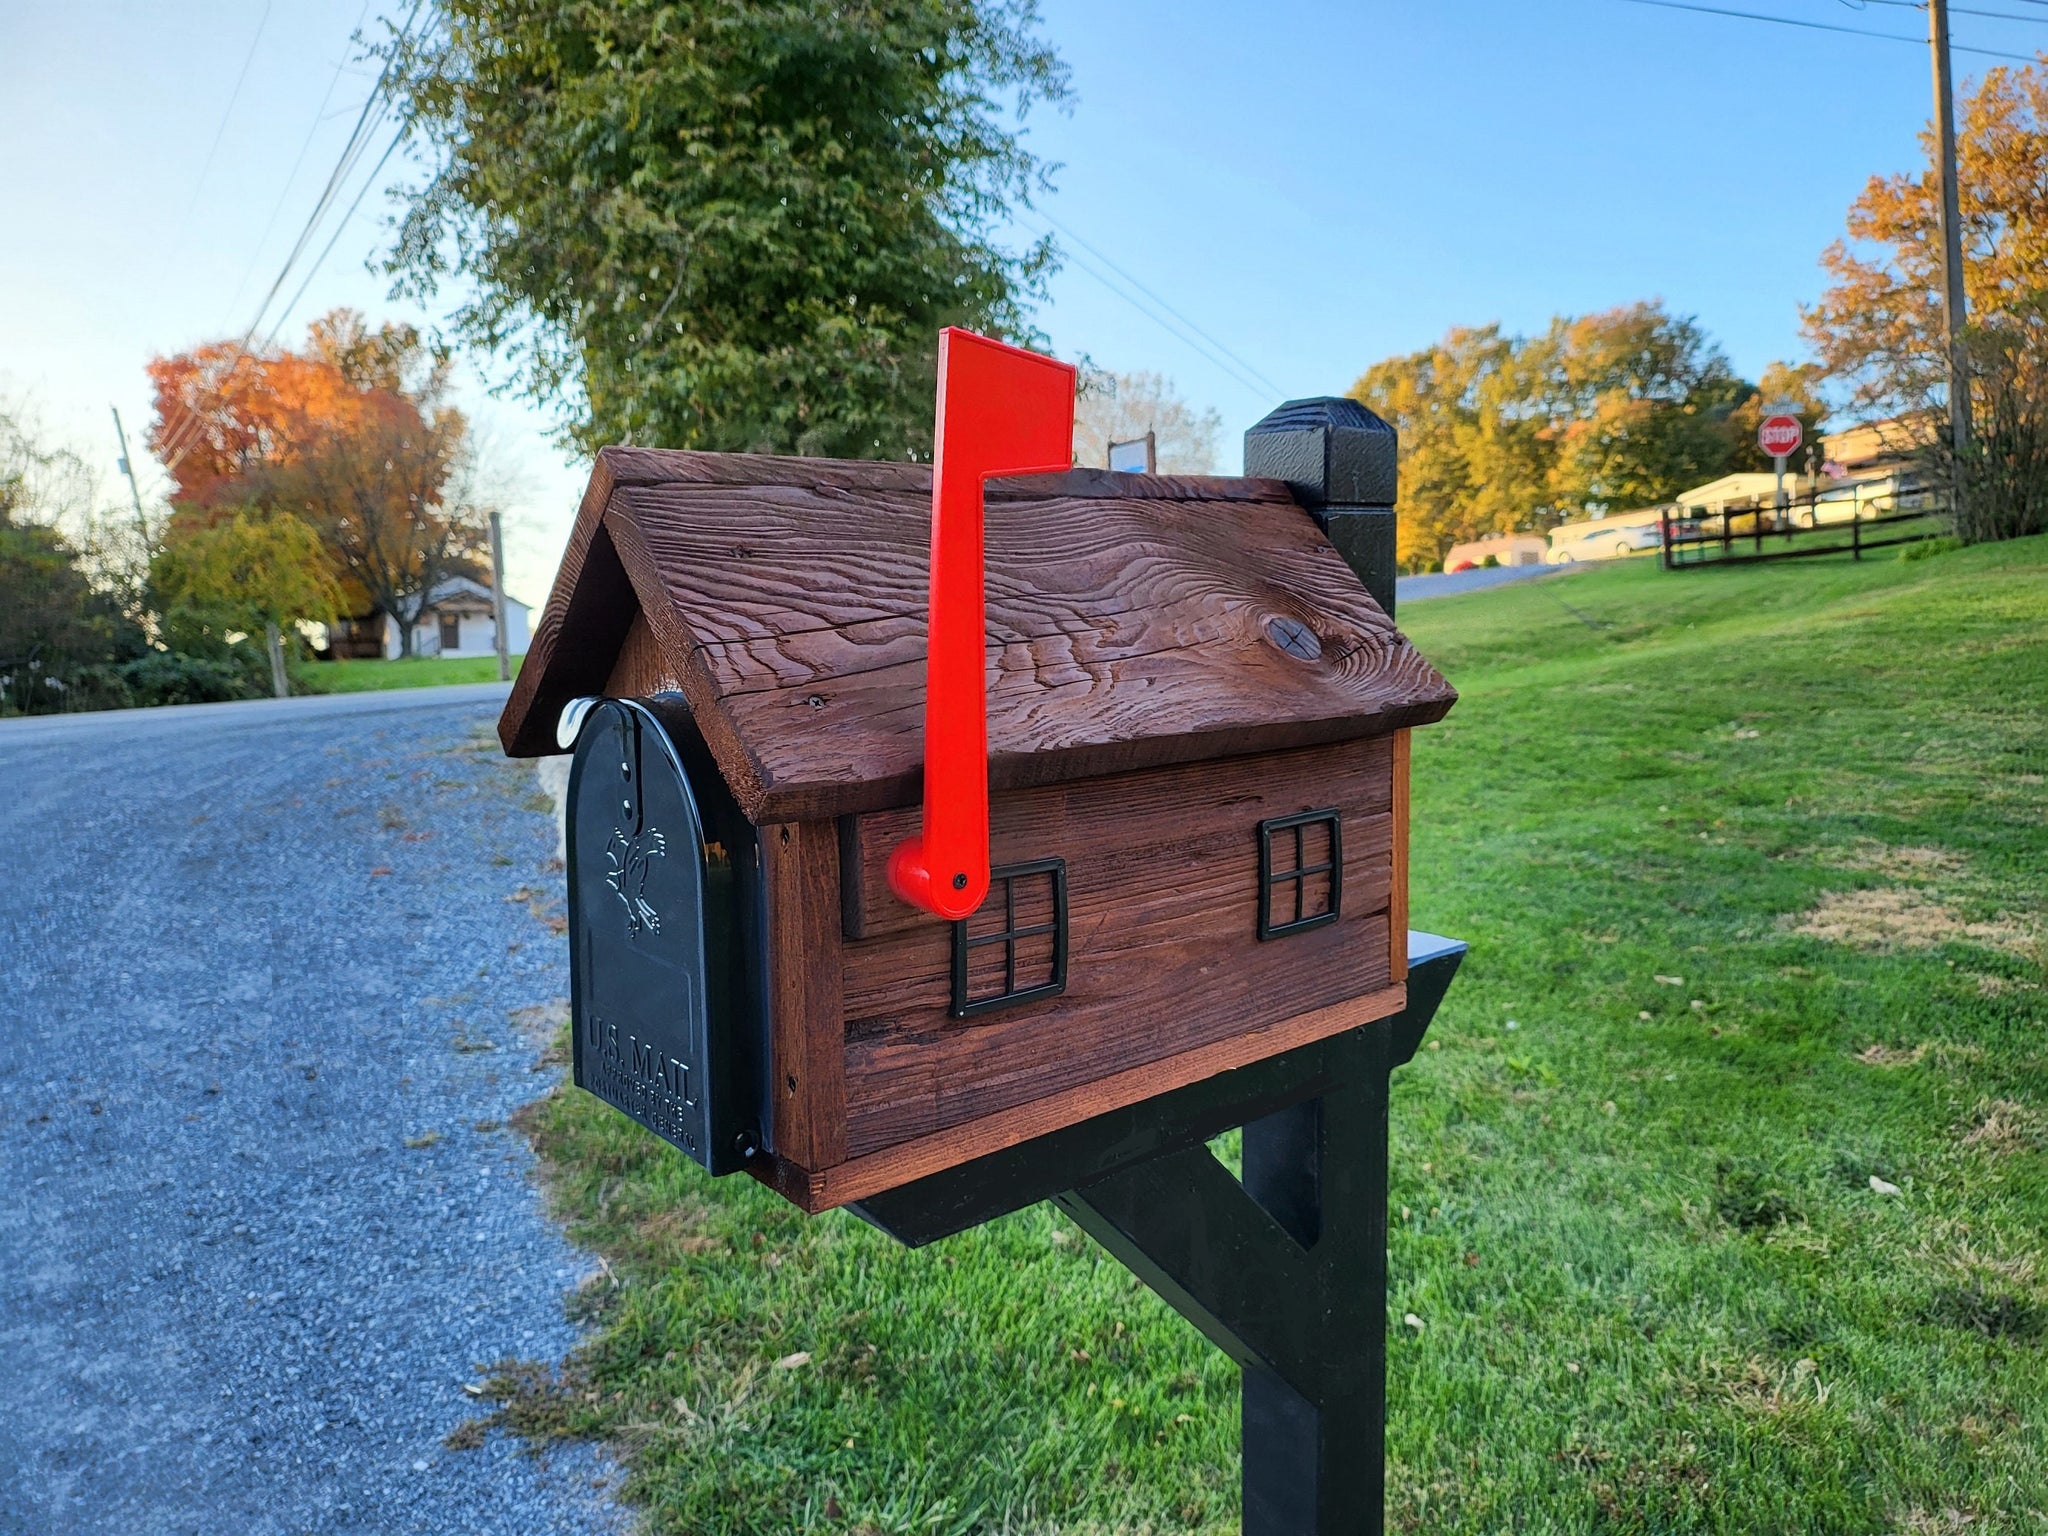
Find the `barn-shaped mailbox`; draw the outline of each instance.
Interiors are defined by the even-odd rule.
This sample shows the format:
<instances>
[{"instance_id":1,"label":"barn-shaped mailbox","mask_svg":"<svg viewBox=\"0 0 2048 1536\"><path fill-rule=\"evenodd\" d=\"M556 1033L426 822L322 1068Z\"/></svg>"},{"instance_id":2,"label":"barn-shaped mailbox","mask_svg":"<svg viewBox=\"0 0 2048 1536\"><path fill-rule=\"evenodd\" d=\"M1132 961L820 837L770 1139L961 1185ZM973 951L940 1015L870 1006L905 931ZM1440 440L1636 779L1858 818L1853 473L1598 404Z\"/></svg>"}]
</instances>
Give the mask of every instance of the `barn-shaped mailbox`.
<instances>
[{"instance_id":1,"label":"barn-shaped mailbox","mask_svg":"<svg viewBox=\"0 0 2048 1536\"><path fill-rule=\"evenodd\" d=\"M853 1202L1120 1107L1394 1013L1405 997L1408 729L1442 717L1454 691L1408 644L1285 480L1067 473L989 481L986 498L986 657L992 878L987 899L963 922L947 922L904 903L888 883L890 853L919 830L932 477L923 465L615 449L601 453L558 579L500 727L515 757L574 749L570 867L576 1078L719 1172L746 1166L810 1211Z\"/></svg>"}]
</instances>

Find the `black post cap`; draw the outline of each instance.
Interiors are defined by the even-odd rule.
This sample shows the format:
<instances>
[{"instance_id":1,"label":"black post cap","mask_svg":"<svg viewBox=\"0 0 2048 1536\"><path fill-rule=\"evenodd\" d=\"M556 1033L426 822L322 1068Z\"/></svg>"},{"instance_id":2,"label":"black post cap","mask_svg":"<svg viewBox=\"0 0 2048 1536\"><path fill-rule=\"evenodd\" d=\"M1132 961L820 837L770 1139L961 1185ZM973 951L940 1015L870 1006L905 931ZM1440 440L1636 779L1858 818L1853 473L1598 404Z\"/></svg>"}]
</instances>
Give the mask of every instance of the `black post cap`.
<instances>
[{"instance_id":1,"label":"black post cap","mask_svg":"<svg viewBox=\"0 0 2048 1536\"><path fill-rule=\"evenodd\" d=\"M1396 430L1370 410L1350 398L1326 397L1285 402L1246 432L1244 444L1244 474L1285 480L1303 504L1317 508L1335 505L1391 508L1395 504L1398 480Z\"/></svg>"}]
</instances>

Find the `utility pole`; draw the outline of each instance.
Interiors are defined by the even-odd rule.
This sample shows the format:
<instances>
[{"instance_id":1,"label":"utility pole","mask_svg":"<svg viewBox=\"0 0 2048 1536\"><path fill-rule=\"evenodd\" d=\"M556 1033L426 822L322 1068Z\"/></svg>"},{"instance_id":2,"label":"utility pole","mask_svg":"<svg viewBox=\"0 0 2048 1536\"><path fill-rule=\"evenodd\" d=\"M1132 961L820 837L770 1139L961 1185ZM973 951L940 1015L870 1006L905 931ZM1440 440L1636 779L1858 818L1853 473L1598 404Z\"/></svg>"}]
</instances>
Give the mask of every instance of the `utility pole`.
<instances>
[{"instance_id":1,"label":"utility pole","mask_svg":"<svg viewBox=\"0 0 2048 1536\"><path fill-rule=\"evenodd\" d=\"M118 466L130 486L144 558L148 556L149 535L146 518L121 419L117 407L110 406L116 431L119 448Z\"/></svg>"},{"instance_id":2,"label":"utility pole","mask_svg":"<svg viewBox=\"0 0 2048 1536\"><path fill-rule=\"evenodd\" d=\"M1951 68L1948 0L1928 0L1935 93L1937 145L1940 177L1944 306L1951 445L1958 462L1971 441L1971 416L1967 361L1961 336L1967 319ZM1960 483L1952 492L1960 499Z\"/></svg>"},{"instance_id":3,"label":"utility pole","mask_svg":"<svg viewBox=\"0 0 2048 1536\"><path fill-rule=\"evenodd\" d=\"M509 681L511 676L507 632L507 607L505 589L505 568L501 512L492 509L489 516L493 578L494 626L495 647L500 681Z\"/></svg>"}]
</instances>

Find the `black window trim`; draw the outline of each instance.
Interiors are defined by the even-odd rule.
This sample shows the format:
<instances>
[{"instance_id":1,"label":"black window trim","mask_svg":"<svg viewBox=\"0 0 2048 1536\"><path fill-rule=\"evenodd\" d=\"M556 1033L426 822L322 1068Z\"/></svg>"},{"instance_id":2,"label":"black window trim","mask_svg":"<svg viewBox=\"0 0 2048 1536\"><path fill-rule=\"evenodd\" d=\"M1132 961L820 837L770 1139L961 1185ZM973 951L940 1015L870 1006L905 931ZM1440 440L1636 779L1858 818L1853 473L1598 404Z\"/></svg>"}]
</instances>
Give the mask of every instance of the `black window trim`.
<instances>
[{"instance_id":1,"label":"black window trim","mask_svg":"<svg viewBox=\"0 0 2048 1536\"><path fill-rule=\"evenodd\" d=\"M1063 858L1049 858L991 869L991 889L1001 882L1004 900L1004 924L998 932L969 937L967 919L952 923L950 1015L958 1020L1059 995L1066 987L1068 962L1068 908L1066 866ZM998 942L1005 946L1005 991L988 997L969 1000L969 950ZM1016 926L1016 880L1045 873L1053 876L1053 920L1020 930ZM1049 933L1054 937L1050 980L1019 990L1016 984L1017 941Z\"/></svg>"},{"instance_id":2,"label":"black window trim","mask_svg":"<svg viewBox=\"0 0 2048 1536\"><path fill-rule=\"evenodd\" d=\"M1262 942L1311 930L1336 922L1340 916L1343 863L1340 811L1333 808L1306 811L1287 816L1271 818L1259 823L1259 886L1257 939ZM1306 866L1303 828L1320 823L1329 824L1330 851L1329 862ZM1304 915L1302 911L1309 877L1328 874L1330 897L1328 911ZM1276 833L1294 832L1294 867L1274 872L1273 838ZM1294 918L1275 923L1272 896L1276 887L1291 881L1293 885Z\"/></svg>"}]
</instances>

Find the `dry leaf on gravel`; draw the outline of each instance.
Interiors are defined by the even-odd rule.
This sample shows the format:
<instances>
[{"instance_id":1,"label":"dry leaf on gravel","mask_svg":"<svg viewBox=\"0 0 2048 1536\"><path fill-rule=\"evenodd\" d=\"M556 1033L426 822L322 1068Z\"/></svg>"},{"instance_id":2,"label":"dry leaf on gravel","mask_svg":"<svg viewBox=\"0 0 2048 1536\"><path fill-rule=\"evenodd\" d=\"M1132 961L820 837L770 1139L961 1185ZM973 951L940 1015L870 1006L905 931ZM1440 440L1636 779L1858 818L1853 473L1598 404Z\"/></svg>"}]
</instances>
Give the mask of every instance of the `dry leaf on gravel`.
<instances>
[{"instance_id":1,"label":"dry leaf on gravel","mask_svg":"<svg viewBox=\"0 0 2048 1536\"><path fill-rule=\"evenodd\" d=\"M554 998L545 1002L508 1011L508 1019L514 1028L530 1041L542 1044L548 1043L569 1017L569 1001L565 998Z\"/></svg>"}]
</instances>

